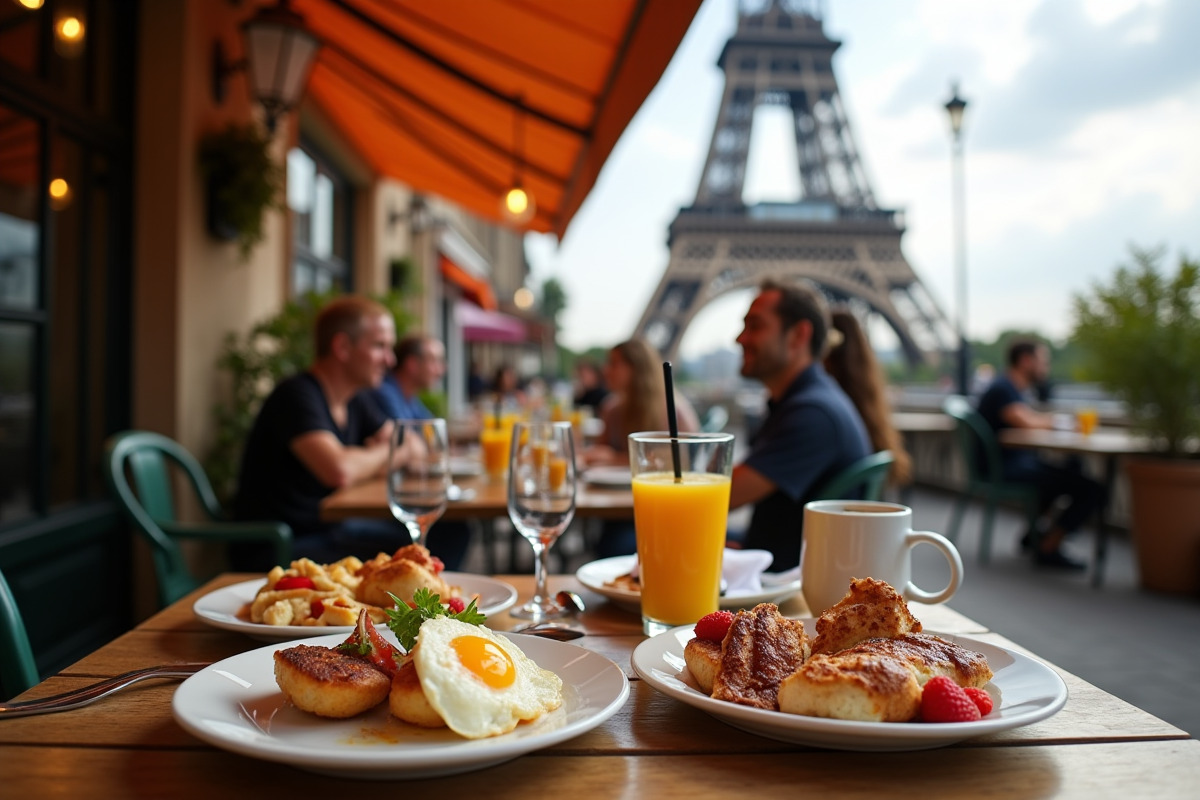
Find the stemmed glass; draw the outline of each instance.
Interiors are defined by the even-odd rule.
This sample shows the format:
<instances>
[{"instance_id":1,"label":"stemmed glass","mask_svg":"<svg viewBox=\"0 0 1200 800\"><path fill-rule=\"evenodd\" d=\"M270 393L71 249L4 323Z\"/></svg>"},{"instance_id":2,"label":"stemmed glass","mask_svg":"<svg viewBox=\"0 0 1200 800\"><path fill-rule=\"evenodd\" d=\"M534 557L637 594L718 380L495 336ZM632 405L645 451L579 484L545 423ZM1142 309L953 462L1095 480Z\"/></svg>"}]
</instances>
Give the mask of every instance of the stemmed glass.
<instances>
[{"instance_id":1,"label":"stemmed glass","mask_svg":"<svg viewBox=\"0 0 1200 800\"><path fill-rule=\"evenodd\" d=\"M390 509L394 516L407 527L414 542L424 546L429 529L445 510L450 479L448 438L445 419L406 420L396 418L390 444L387 483L387 496Z\"/></svg>"},{"instance_id":2,"label":"stemmed glass","mask_svg":"<svg viewBox=\"0 0 1200 800\"><path fill-rule=\"evenodd\" d=\"M536 585L535 594L528 603L510 611L511 616L539 620L562 616L569 611L548 594L545 555L571 521L575 511L576 479L574 445L570 422L536 423L518 423L514 426L510 451L510 463L507 506L510 518L517 531L531 543L534 552Z\"/></svg>"}]
</instances>

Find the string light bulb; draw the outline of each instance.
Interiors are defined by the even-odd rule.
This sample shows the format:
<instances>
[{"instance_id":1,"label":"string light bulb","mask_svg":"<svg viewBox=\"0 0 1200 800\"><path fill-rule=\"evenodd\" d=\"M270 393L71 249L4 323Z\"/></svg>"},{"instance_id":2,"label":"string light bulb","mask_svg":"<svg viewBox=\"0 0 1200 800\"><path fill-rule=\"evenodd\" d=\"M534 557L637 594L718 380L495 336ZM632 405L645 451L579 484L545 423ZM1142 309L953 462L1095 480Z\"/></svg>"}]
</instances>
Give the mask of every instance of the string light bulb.
<instances>
[{"instance_id":1,"label":"string light bulb","mask_svg":"<svg viewBox=\"0 0 1200 800\"><path fill-rule=\"evenodd\" d=\"M61 55L68 58L78 56L82 51L87 28L81 18L74 15L64 15L57 18L54 25L55 39L55 50Z\"/></svg>"},{"instance_id":2,"label":"string light bulb","mask_svg":"<svg viewBox=\"0 0 1200 800\"><path fill-rule=\"evenodd\" d=\"M48 193L50 197L50 205L53 210L61 210L70 205L72 198L72 191L68 182L62 178L56 178L51 180L48 186Z\"/></svg>"}]
</instances>

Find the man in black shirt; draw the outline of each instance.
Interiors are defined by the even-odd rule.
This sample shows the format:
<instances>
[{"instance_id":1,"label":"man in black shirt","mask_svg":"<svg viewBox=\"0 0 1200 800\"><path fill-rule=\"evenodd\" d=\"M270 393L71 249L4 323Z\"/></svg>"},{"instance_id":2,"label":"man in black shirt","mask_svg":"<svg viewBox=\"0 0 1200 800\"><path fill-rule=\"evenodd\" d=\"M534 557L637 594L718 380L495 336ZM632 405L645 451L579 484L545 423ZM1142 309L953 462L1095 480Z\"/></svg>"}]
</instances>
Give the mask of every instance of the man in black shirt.
<instances>
[{"instance_id":1,"label":"man in black shirt","mask_svg":"<svg viewBox=\"0 0 1200 800\"><path fill-rule=\"evenodd\" d=\"M1032 549L1035 563L1047 567L1082 571L1086 565L1064 554L1060 548L1064 536L1077 528L1105 502L1105 490L1101 484L1084 476L1077 458L1060 465L1044 461L1035 451L1002 447L1003 480L1033 484L1038 488L1044 513L1052 508L1059 497L1070 497L1069 505L1053 521L1040 523L1022 539L1022 546ZM1007 428L1053 428L1053 416L1034 410L1025 399L1026 394L1046 380L1049 373L1049 351L1045 344L1021 339L1009 347L1007 371L996 378L980 398L977 409L995 432Z\"/></svg>"},{"instance_id":2,"label":"man in black shirt","mask_svg":"<svg viewBox=\"0 0 1200 800\"><path fill-rule=\"evenodd\" d=\"M362 390L378 386L392 363L396 335L393 317L383 306L361 297L347 296L332 300L318 315L315 330L316 359L307 371L281 381L264 402L245 445L234 512L240 520L281 520L293 527L295 556L326 562L351 554L369 558L381 550L390 551L411 541L403 526L388 520L364 520L336 525L319 520L319 503L334 490L384 474L388 458L392 424ZM235 566L242 569L261 569L256 553L245 547L234 550Z\"/></svg>"}]
</instances>

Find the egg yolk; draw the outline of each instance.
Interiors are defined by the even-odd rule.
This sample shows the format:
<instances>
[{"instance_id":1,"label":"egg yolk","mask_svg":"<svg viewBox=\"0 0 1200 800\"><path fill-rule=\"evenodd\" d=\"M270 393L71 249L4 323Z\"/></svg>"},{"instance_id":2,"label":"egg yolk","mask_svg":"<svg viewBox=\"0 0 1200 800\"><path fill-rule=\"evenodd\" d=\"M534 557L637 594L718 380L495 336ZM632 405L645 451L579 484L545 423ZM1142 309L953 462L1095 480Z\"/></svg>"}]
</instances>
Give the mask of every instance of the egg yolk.
<instances>
[{"instance_id":1,"label":"egg yolk","mask_svg":"<svg viewBox=\"0 0 1200 800\"><path fill-rule=\"evenodd\" d=\"M481 680L486 685L494 689L502 689L512 685L516 677L516 669L510 657L498 644L483 637L475 636L461 636L452 640L451 645L462 665Z\"/></svg>"}]
</instances>

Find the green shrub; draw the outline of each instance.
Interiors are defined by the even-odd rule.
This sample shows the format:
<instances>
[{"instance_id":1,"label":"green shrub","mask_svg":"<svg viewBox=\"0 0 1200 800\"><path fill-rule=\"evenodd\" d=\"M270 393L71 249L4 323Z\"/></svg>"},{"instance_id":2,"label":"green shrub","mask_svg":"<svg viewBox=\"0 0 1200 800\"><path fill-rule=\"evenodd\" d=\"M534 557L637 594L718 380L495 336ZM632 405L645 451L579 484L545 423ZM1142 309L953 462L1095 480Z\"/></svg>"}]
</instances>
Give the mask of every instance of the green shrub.
<instances>
[{"instance_id":1,"label":"green shrub","mask_svg":"<svg viewBox=\"0 0 1200 800\"><path fill-rule=\"evenodd\" d=\"M1120 266L1110 284L1094 283L1090 293L1074 297L1075 324L1073 338L1083 352L1085 374L1125 401L1131 417L1137 427L1157 440L1164 452L1172 457L1184 454L1187 438L1200 435L1200 264L1181 256L1178 271L1167 275L1158 268L1164 252L1133 249L1133 265Z\"/></svg>"}]
</instances>

